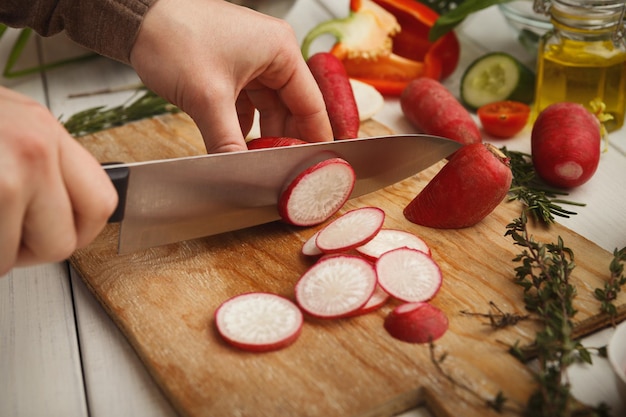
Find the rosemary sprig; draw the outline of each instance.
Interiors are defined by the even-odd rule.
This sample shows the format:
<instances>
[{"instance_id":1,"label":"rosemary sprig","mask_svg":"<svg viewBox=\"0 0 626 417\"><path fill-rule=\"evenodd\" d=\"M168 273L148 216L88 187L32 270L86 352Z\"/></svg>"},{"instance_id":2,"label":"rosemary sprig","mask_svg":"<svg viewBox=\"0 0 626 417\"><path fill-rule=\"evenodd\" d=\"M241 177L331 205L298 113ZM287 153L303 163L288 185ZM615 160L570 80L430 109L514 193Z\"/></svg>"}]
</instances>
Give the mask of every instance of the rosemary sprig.
<instances>
[{"instance_id":1,"label":"rosemary sprig","mask_svg":"<svg viewBox=\"0 0 626 417\"><path fill-rule=\"evenodd\" d=\"M580 206L585 206L585 204L571 201L560 198L560 196L567 196L566 192L554 189L547 186L537 177L532 162L531 155L523 152L509 150L505 147L499 148L509 159L513 177L512 183L509 192L509 200L518 200L526 206L526 211L535 219L547 224L553 223L556 216L567 218L576 214L576 212L564 209L561 204Z\"/></svg>"},{"instance_id":2,"label":"rosemary sprig","mask_svg":"<svg viewBox=\"0 0 626 417\"><path fill-rule=\"evenodd\" d=\"M121 105L109 108L102 106L93 107L79 112L73 115L66 121L63 124L70 134L76 137L88 134L124 124L130 122L166 113L177 113L179 109L151 91L141 87L138 91L143 91L145 92L133 101L132 98L127 102Z\"/></svg>"},{"instance_id":3,"label":"rosemary sprig","mask_svg":"<svg viewBox=\"0 0 626 417\"><path fill-rule=\"evenodd\" d=\"M610 273L610 277L605 283L603 289L597 288L594 292L594 296L601 302L600 311L609 315L611 319L612 324L615 325L615 320L617 316L617 308L613 303L617 298L622 286L626 285L626 276L624 273L624 262L626 262L626 247L619 250L615 249L613 253L614 257L609 267Z\"/></svg>"},{"instance_id":4,"label":"rosemary sprig","mask_svg":"<svg viewBox=\"0 0 626 417\"><path fill-rule=\"evenodd\" d=\"M516 245L524 249L513 260L522 264L515 268L515 282L524 289L524 301L527 309L541 318L545 328L537 332L532 348L537 355L539 370L535 376L539 386L531 396L526 411L526 415L540 417L609 416L608 409L604 403L595 408L582 405L574 400L565 373L567 366L577 362L591 363L591 353L578 341L573 338L573 318L577 312L573 305L573 301L576 295L576 287L570 283L570 278L575 266L573 251L566 247L560 235L555 243L543 243L535 241L528 231L526 213L522 212L522 216L508 225L506 235L511 237ZM514 354L519 354L515 347L510 351Z\"/></svg>"}]
</instances>

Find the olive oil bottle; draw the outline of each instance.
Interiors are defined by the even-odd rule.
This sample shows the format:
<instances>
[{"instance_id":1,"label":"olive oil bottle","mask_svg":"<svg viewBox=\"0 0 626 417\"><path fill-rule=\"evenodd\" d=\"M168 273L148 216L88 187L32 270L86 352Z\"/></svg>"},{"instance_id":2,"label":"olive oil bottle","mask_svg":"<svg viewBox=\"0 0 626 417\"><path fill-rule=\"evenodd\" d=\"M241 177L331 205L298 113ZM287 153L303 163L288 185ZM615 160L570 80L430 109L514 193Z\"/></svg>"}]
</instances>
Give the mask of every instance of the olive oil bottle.
<instances>
[{"instance_id":1,"label":"olive oil bottle","mask_svg":"<svg viewBox=\"0 0 626 417\"><path fill-rule=\"evenodd\" d=\"M566 101L579 103L592 110L590 103L594 101L602 102L606 107L603 113L611 115L613 119L605 123L606 130L613 131L623 126L626 107L626 45L624 41L624 14L626 10L626 1L606 0L553 0L547 2L535 1L535 9L539 11L545 10L549 12L554 29L544 35L539 45L538 51L536 85L534 110L536 114L552 103Z\"/></svg>"}]
</instances>

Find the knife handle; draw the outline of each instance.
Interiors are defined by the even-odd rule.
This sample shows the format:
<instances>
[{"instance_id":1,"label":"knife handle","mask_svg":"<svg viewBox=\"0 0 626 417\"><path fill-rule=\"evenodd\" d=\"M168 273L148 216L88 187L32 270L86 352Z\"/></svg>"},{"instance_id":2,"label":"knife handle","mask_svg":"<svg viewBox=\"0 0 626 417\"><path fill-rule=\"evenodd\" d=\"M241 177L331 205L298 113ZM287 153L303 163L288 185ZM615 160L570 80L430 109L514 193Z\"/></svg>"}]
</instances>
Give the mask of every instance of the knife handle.
<instances>
[{"instance_id":1,"label":"knife handle","mask_svg":"<svg viewBox=\"0 0 626 417\"><path fill-rule=\"evenodd\" d=\"M126 199L130 169L124 166L120 167L110 168L105 170L113 184L118 194L118 205L108 220L108 223L113 223L123 221L126 203ZM107 165L115 164L117 163L102 164Z\"/></svg>"}]
</instances>

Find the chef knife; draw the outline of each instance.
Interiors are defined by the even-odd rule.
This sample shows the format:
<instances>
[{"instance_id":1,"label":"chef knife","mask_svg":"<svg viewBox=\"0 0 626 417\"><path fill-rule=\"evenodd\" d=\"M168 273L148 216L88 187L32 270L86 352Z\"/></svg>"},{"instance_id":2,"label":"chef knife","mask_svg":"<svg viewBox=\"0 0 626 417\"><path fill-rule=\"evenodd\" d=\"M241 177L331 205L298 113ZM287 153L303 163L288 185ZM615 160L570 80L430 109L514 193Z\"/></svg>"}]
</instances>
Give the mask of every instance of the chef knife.
<instances>
[{"instance_id":1,"label":"chef knife","mask_svg":"<svg viewBox=\"0 0 626 417\"><path fill-rule=\"evenodd\" d=\"M351 164L356 174L356 183L350 198L357 197L388 186L413 175L455 152L461 145L456 142L435 136L412 134L385 136L225 153L125 164L111 164L104 167L116 187L119 197L118 207L109 222L120 222L118 253L123 253L226 232L279 220L277 204L280 193L289 179L311 164L333 157L341 157Z\"/></svg>"}]
</instances>

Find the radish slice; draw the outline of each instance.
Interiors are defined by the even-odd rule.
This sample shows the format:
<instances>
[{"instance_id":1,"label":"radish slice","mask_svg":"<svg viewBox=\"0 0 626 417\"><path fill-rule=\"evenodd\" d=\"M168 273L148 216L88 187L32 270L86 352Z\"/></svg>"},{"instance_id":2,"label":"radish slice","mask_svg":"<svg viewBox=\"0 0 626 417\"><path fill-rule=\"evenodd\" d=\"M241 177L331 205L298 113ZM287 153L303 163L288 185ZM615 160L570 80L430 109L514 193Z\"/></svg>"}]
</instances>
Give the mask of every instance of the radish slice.
<instances>
[{"instance_id":1,"label":"radish slice","mask_svg":"<svg viewBox=\"0 0 626 417\"><path fill-rule=\"evenodd\" d=\"M384 291L380 285L376 285L374 292L370 298L364 306L348 315L354 316L366 314L376 310L385 305L390 297L388 293Z\"/></svg>"},{"instance_id":2,"label":"radish slice","mask_svg":"<svg viewBox=\"0 0 626 417\"><path fill-rule=\"evenodd\" d=\"M386 318L384 322L384 327L391 336L400 340L411 343L428 343L436 340L445 334L449 326L449 322L444 312L429 303L423 302L417 302L415 303L407 303L397 306Z\"/></svg>"},{"instance_id":3,"label":"radish slice","mask_svg":"<svg viewBox=\"0 0 626 417\"><path fill-rule=\"evenodd\" d=\"M379 232L382 227L385 217L384 211L379 208L373 207L362 207L364 208L355 209L344 214L333 221L320 230L316 240L317 247L325 253L335 253L349 250L363 245L372 239Z\"/></svg>"},{"instance_id":4,"label":"radish slice","mask_svg":"<svg viewBox=\"0 0 626 417\"><path fill-rule=\"evenodd\" d=\"M316 243L316 239L319 233L319 231L315 233L306 241L305 242L302 247L302 253L307 256L317 256L323 254L323 252L317 247Z\"/></svg>"},{"instance_id":5,"label":"radish slice","mask_svg":"<svg viewBox=\"0 0 626 417\"><path fill-rule=\"evenodd\" d=\"M332 158L317 163L301 172L286 188L279 197L278 210L281 217L288 223L299 226L310 226L324 222L338 211L348 199L354 187L356 179L355 172L348 162L340 158Z\"/></svg>"},{"instance_id":6,"label":"radish slice","mask_svg":"<svg viewBox=\"0 0 626 417\"><path fill-rule=\"evenodd\" d=\"M356 103L359 115L359 118L361 122L365 121L371 118L384 107L384 97L380 92L370 85L355 79L350 79L350 82Z\"/></svg>"},{"instance_id":7,"label":"radish slice","mask_svg":"<svg viewBox=\"0 0 626 417\"><path fill-rule=\"evenodd\" d=\"M402 230L394 229L381 229L375 237L364 245L356 248L357 252L369 259L374 260L378 258L384 253L394 249L405 247L422 251L430 256L431 252L426 242L419 237L411 233Z\"/></svg>"},{"instance_id":8,"label":"radish slice","mask_svg":"<svg viewBox=\"0 0 626 417\"><path fill-rule=\"evenodd\" d=\"M321 318L333 318L345 316L356 311L365 305L372 295L376 286L376 275L373 265L366 260L358 256L341 254L323 257L300 277L295 287L295 297L301 309L313 316Z\"/></svg>"},{"instance_id":9,"label":"radish slice","mask_svg":"<svg viewBox=\"0 0 626 417\"><path fill-rule=\"evenodd\" d=\"M215 313L215 319L218 332L228 343L241 349L253 351L267 351L283 348L294 342L300 334L303 322L302 312L294 303L283 297L271 293L255 292L236 296L222 303Z\"/></svg>"},{"instance_id":10,"label":"radish slice","mask_svg":"<svg viewBox=\"0 0 626 417\"><path fill-rule=\"evenodd\" d=\"M392 296L404 302L418 302L430 300L438 291L442 282L442 276L440 268L434 260L422 251L408 248L400 248L384 253L376 262L376 271L378 278L378 282L382 288Z\"/></svg>"}]
</instances>

